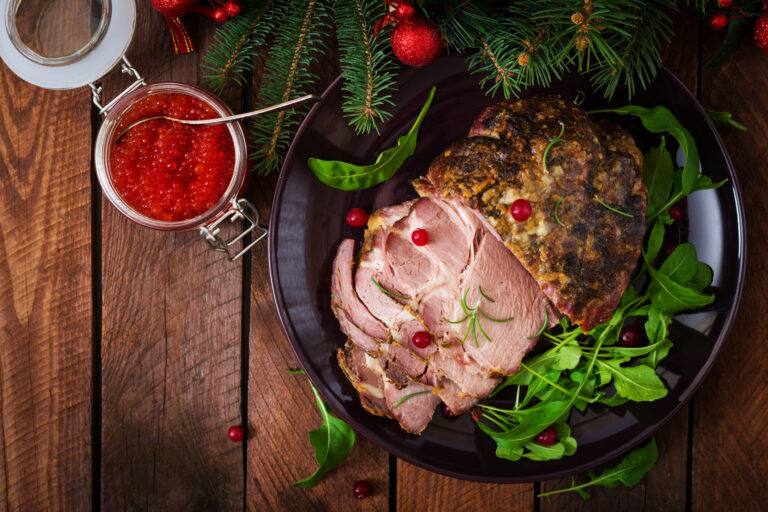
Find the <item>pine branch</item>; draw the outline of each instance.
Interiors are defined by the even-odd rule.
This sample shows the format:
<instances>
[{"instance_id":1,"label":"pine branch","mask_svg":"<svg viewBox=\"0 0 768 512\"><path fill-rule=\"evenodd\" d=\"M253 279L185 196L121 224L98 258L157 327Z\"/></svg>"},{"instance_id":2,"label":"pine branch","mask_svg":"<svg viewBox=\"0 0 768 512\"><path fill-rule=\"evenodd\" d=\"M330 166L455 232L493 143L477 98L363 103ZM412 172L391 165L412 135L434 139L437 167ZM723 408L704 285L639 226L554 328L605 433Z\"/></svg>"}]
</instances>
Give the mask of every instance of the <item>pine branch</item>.
<instances>
[{"instance_id":1,"label":"pine branch","mask_svg":"<svg viewBox=\"0 0 768 512\"><path fill-rule=\"evenodd\" d=\"M274 4L273 0L268 0L261 5L247 8L237 17L229 21L217 30L214 36L214 42L205 58L202 68L206 71L204 78L208 86L216 93L220 93L230 80L241 86L244 82L246 73L253 69L253 63L261 46L265 45L268 34L274 29L275 23L274 17L270 10Z\"/></svg>"},{"instance_id":2,"label":"pine branch","mask_svg":"<svg viewBox=\"0 0 768 512\"><path fill-rule=\"evenodd\" d=\"M380 0L336 0L334 7L342 73L345 79L342 87L344 95L343 111L354 127L357 133L369 133L373 128L378 132L377 121L384 121L392 115L384 109L384 105L392 105L391 94L395 84L395 65L388 40L381 34L377 37L373 36L374 21L386 13Z\"/></svg>"},{"instance_id":3,"label":"pine branch","mask_svg":"<svg viewBox=\"0 0 768 512\"><path fill-rule=\"evenodd\" d=\"M323 50L329 28L329 14L326 4L320 0L306 0L298 6L299 2L284 0L279 6L281 20L277 26L274 42L265 66L264 76L259 95L259 103L267 105L275 104L309 93L317 78L311 73L311 67L317 60L317 55ZM262 174L266 174L278 168L295 129L298 125L299 114L305 113L308 107L304 106L287 111L255 117L250 133L252 142L252 159L256 161L253 169Z\"/></svg>"}]
</instances>

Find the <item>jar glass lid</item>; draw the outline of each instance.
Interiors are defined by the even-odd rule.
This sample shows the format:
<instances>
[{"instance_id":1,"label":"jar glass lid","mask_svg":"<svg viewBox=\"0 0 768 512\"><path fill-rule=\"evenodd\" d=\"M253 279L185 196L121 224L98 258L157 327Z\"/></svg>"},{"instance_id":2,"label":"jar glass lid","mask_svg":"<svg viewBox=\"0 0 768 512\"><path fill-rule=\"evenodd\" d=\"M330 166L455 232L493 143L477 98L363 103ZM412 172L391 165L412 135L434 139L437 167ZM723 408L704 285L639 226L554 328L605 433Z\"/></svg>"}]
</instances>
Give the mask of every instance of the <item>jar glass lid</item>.
<instances>
[{"instance_id":1,"label":"jar glass lid","mask_svg":"<svg viewBox=\"0 0 768 512\"><path fill-rule=\"evenodd\" d=\"M120 60L129 45L135 25L136 9L135 0L0 0L0 56L11 69L25 81L49 89L68 89L77 88L96 81L108 73Z\"/></svg>"}]
</instances>

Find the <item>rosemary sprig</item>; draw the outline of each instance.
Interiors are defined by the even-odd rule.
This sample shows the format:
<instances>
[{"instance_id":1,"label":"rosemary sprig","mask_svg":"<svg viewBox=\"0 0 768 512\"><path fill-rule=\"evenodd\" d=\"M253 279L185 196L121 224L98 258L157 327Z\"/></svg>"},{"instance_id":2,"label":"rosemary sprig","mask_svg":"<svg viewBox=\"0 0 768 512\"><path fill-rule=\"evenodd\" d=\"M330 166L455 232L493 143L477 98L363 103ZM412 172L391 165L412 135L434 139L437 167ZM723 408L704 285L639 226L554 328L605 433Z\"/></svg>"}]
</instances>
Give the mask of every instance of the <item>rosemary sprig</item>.
<instances>
[{"instance_id":1,"label":"rosemary sprig","mask_svg":"<svg viewBox=\"0 0 768 512\"><path fill-rule=\"evenodd\" d=\"M377 281L372 275L371 277L371 281L384 293L394 298L400 299L408 301L410 300L410 297L405 296L394 293L390 291L385 288L379 283Z\"/></svg>"},{"instance_id":2,"label":"rosemary sprig","mask_svg":"<svg viewBox=\"0 0 768 512\"><path fill-rule=\"evenodd\" d=\"M399 406L404 402L409 399L418 395L426 394L428 393L432 393L432 391L428 390L424 391L412 393L407 395L403 397L394 404L392 408L393 410Z\"/></svg>"},{"instance_id":3,"label":"rosemary sprig","mask_svg":"<svg viewBox=\"0 0 768 512\"><path fill-rule=\"evenodd\" d=\"M598 199L597 202L602 206L611 211L616 213L630 218L634 218L634 215L615 208L609 205Z\"/></svg>"},{"instance_id":4,"label":"rosemary sprig","mask_svg":"<svg viewBox=\"0 0 768 512\"><path fill-rule=\"evenodd\" d=\"M543 334L545 330L548 323L548 310L545 306L544 312L545 310L545 318L543 323L541 327L534 336L528 337L526 337L526 339L531 340L537 339L539 337Z\"/></svg>"},{"instance_id":5,"label":"rosemary sprig","mask_svg":"<svg viewBox=\"0 0 768 512\"><path fill-rule=\"evenodd\" d=\"M565 228L565 224L559 219L558 214L558 209L561 203L565 196L561 196L556 203L554 210L554 217L557 223Z\"/></svg>"},{"instance_id":6,"label":"rosemary sprig","mask_svg":"<svg viewBox=\"0 0 768 512\"><path fill-rule=\"evenodd\" d=\"M558 136L550 140L544 151L542 161L543 169L545 173L548 173L547 165L546 162L548 154L551 148L554 144L563 140L562 136L564 132L564 124L560 121L559 123L561 127L560 134L559 132Z\"/></svg>"},{"instance_id":7,"label":"rosemary sprig","mask_svg":"<svg viewBox=\"0 0 768 512\"><path fill-rule=\"evenodd\" d=\"M485 313L479 305L474 308L470 308L466 302L469 290L468 288L459 302L465 315L459 320L452 320L442 317L445 322L452 324L459 324L469 319L469 323L464 336L461 341L462 346L471 332L476 347L480 347L477 332L478 328L482 335L489 342L493 341L485 331L479 320L478 314L490 321L500 323L504 323L514 319L514 317L502 319L494 318ZM496 301L483 292L480 286L478 286L479 294L486 300L492 303Z\"/></svg>"}]
</instances>

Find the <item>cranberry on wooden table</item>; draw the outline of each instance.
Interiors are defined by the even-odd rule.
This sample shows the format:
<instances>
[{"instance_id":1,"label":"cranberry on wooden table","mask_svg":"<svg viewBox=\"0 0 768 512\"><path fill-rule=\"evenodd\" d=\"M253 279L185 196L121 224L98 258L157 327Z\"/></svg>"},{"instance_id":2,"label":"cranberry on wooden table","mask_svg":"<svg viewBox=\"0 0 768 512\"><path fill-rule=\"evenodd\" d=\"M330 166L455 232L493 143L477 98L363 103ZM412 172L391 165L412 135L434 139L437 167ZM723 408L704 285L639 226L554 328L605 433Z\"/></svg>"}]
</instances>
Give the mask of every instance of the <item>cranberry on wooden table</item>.
<instances>
[{"instance_id":1,"label":"cranberry on wooden table","mask_svg":"<svg viewBox=\"0 0 768 512\"><path fill-rule=\"evenodd\" d=\"M371 487L368 481L364 480L360 480L355 483L352 490L354 497L358 499L363 499L370 495L371 491Z\"/></svg>"},{"instance_id":2,"label":"cranberry on wooden table","mask_svg":"<svg viewBox=\"0 0 768 512\"><path fill-rule=\"evenodd\" d=\"M239 425L234 425L229 427L227 434L230 440L234 442L239 442L243 440L245 436L244 429Z\"/></svg>"},{"instance_id":3,"label":"cranberry on wooden table","mask_svg":"<svg viewBox=\"0 0 768 512\"><path fill-rule=\"evenodd\" d=\"M558 437L555 429L553 426L549 426L541 432L536 436L536 442L540 445L545 447L554 445L557 441Z\"/></svg>"},{"instance_id":4,"label":"cranberry on wooden table","mask_svg":"<svg viewBox=\"0 0 768 512\"><path fill-rule=\"evenodd\" d=\"M368 220L368 215L366 211L360 208L354 208L348 212L347 217L347 222L350 226L355 227L360 227L365 226Z\"/></svg>"},{"instance_id":5,"label":"cranberry on wooden table","mask_svg":"<svg viewBox=\"0 0 768 512\"><path fill-rule=\"evenodd\" d=\"M418 246L422 246L426 245L429 241L429 236L428 232L424 229L417 229L412 232L411 237L414 244Z\"/></svg>"},{"instance_id":6,"label":"cranberry on wooden table","mask_svg":"<svg viewBox=\"0 0 768 512\"><path fill-rule=\"evenodd\" d=\"M526 220L530 217L532 213L532 209L531 205L529 201L521 198L514 201L510 206L510 213L514 220L518 221L522 221Z\"/></svg>"}]
</instances>

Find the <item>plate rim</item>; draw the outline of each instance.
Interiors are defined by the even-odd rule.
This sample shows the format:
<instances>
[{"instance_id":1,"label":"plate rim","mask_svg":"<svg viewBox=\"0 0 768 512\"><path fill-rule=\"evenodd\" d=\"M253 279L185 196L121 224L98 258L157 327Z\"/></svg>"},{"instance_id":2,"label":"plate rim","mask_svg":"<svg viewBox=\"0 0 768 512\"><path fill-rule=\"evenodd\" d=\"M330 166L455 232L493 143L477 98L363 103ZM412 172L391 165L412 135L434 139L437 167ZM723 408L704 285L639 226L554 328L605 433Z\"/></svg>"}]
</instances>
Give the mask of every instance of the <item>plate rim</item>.
<instances>
[{"instance_id":1,"label":"plate rim","mask_svg":"<svg viewBox=\"0 0 768 512\"><path fill-rule=\"evenodd\" d=\"M292 341L291 328L281 305L285 301L277 283L277 255L275 250L275 239L278 211L275 207L284 190L288 166L300 137L311 122L326 98L339 84L343 79L342 75L337 76L322 93L321 100L315 103L302 121L290 145L280 170L270 208L267 243L269 281L274 303L283 332L294 355L307 376L325 401L331 404L334 413L370 442L387 453L423 469L454 478L485 483L513 484L529 483L560 478L576 474L593 468L629 452L655 434L665 425L691 400L713 368L734 325L742 299L747 260L747 233L743 198L740 184L730 156L719 132L697 98L674 73L665 66L661 66L656 79L664 75L682 89L688 100L705 120L708 130L714 134L720 152L724 157L734 198L739 239L738 252L741 256L734 298L722 328L704 365L703 372L699 373L688 388L688 396L673 407L661 420L646 428L639 434L621 446L604 453L600 456L567 469L556 470L547 474L546 478L534 479L512 476L486 476L456 472L422 461L411 452L400 449L396 446L387 446L376 438L372 429L366 425L355 422L336 399L315 382L323 382L315 372L305 364Z\"/></svg>"}]
</instances>

